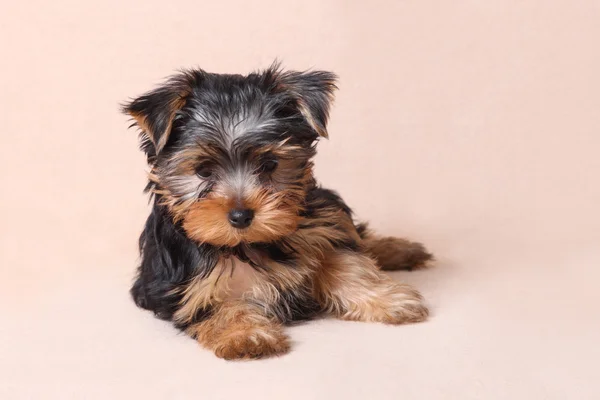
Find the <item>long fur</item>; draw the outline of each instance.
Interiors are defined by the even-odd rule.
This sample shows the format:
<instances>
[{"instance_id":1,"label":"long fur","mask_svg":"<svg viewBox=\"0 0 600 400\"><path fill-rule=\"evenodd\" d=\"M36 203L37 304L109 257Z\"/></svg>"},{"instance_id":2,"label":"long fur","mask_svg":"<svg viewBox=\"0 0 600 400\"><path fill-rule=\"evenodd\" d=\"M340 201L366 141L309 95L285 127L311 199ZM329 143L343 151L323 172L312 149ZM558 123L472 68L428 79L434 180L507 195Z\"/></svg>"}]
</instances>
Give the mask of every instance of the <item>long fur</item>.
<instances>
[{"instance_id":1,"label":"long fur","mask_svg":"<svg viewBox=\"0 0 600 400\"><path fill-rule=\"evenodd\" d=\"M151 170L147 187L154 206L140 238L141 264L131 292L136 304L173 323L220 357L231 359L261 357L285 353L290 344L281 326L324 313L345 319L382 322L396 324L421 321L429 314L418 291L387 278L379 269L409 269L423 265L433 258L422 245L402 239L379 237L363 224L355 225L351 210L338 194L318 185L312 173L316 140L328 136L326 127L336 79L334 74L322 71L283 71L276 64L267 70L245 76L212 74L201 70L184 71L154 90L126 104L123 108L141 130L141 148L146 153ZM240 208L252 210L253 219L247 228L239 229L229 222L229 212Z\"/></svg>"}]
</instances>

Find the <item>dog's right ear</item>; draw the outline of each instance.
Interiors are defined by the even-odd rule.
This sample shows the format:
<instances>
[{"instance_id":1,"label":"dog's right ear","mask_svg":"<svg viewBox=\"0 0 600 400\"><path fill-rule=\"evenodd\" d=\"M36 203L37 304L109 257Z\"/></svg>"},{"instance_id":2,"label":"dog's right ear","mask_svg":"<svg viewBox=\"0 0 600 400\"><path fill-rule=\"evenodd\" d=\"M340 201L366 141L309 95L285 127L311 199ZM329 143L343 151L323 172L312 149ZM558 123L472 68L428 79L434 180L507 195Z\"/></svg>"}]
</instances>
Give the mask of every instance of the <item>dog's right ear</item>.
<instances>
[{"instance_id":1,"label":"dog's right ear","mask_svg":"<svg viewBox=\"0 0 600 400\"><path fill-rule=\"evenodd\" d=\"M183 108L194 86L196 86L202 77L203 71L185 71L171 77L162 85L122 106L122 111L131 116L134 120L133 126L137 126L140 130L141 148L147 154L149 158L153 158L160 153L167 143L170 135L173 122L177 112Z\"/></svg>"}]
</instances>

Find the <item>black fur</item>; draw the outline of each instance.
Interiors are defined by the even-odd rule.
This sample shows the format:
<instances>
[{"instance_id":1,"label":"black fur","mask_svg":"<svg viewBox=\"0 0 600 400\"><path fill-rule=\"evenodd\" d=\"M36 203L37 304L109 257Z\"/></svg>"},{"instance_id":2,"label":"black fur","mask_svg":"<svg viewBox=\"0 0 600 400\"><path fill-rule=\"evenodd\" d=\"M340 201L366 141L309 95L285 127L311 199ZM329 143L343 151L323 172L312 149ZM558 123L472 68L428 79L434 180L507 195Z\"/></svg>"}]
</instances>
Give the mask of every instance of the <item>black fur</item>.
<instances>
[{"instance_id":1,"label":"black fur","mask_svg":"<svg viewBox=\"0 0 600 400\"><path fill-rule=\"evenodd\" d=\"M153 209L148 219L139 240L141 262L136 280L131 290L134 301L140 307L153 311L158 318L171 320L173 315L178 308L181 296L176 289L199 274L203 275L214 268L218 260L218 250L209 245L199 246L188 238L180 227L173 222L165 207L158 204L159 199L155 199ZM206 310L207 316L211 310Z\"/></svg>"},{"instance_id":2,"label":"black fur","mask_svg":"<svg viewBox=\"0 0 600 400\"><path fill-rule=\"evenodd\" d=\"M180 193L169 184L179 177L178 165L171 160L184 150L201 146L211 153L223 171L234 170L240 164L247 162L247 152L283 141L297 148L293 156L299 167L281 178L277 183L290 188L298 187L315 154L315 142L319 136L325 136L331 96L335 86L335 74L323 71L301 72L283 72L275 65L266 71L246 76L208 73L201 70L184 71L172 78L164 85L134 100L123 107L123 111L133 116L141 128L141 148L146 154L154 172L161 175L161 185L170 190L172 197L189 198L189 193ZM220 258L236 257L258 269L262 268L260 258L267 257L291 268L295 267L298 255L284 238L270 243L241 244L233 248L196 243L187 237L185 232L163 204L161 194L156 194L153 200L153 208L140 239L141 264L131 293L137 306L153 311L159 318L171 320L182 299L181 288L196 276L205 277L212 272ZM309 318L319 311L319 305L307 289L280 293L280 303L273 309L276 317L284 323ZM335 192L317 187L312 181L304 190L303 215L309 222L297 229L315 227L310 219L316 217L321 208L339 208L350 216L352 211ZM357 249L358 243L348 240L331 244L338 248ZM199 200L209 193L212 187L208 182L193 195ZM192 323L198 322L210 316L212 309L199 310ZM234 132L242 124L247 124L245 135L238 135ZM157 182L150 182L145 189L151 192L157 188ZM179 325L184 330L188 325Z\"/></svg>"},{"instance_id":3,"label":"black fur","mask_svg":"<svg viewBox=\"0 0 600 400\"><path fill-rule=\"evenodd\" d=\"M330 72L320 71L297 72L293 71L281 72L277 63L263 73L254 73L247 76L228 74L214 74L199 70L184 71L168 80L166 84L142 96L123 106L123 110L126 114L143 116L149 131L143 131L141 147L152 162L164 150L169 150L166 146L155 148L164 135L170 135L165 144L172 144L171 151L183 147L186 143L202 141L208 143L221 139L228 133L219 129L224 117L237 117L255 114L261 117L268 117L278 123L269 129L263 129L247 136L248 144L258 146L272 143L286 138L293 144L299 144L309 148L320 132L324 132L329 112L329 98L334 89L336 76ZM171 112L170 105L179 100L185 101L185 105L176 111L176 115L171 131L167 132ZM304 105L311 115L316 127L311 125L301 111L300 104ZM203 111L199 119L198 110Z\"/></svg>"},{"instance_id":4,"label":"black fur","mask_svg":"<svg viewBox=\"0 0 600 400\"><path fill-rule=\"evenodd\" d=\"M297 290L291 291L289 290L280 292L280 301L276 307L272 307L272 311L277 320L285 324L292 324L298 322L307 320L317 315L321 310L321 306L312 296L307 290Z\"/></svg>"},{"instance_id":5,"label":"black fur","mask_svg":"<svg viewBox=\"0 0 600 400\"><path fill-rule=\"evenodd\" d=\"M241 245L234 248L222 247L217 248L208 244L199 245L188 238L182 228L174 222L165 207L160 205L158 196L154 201L154 206L139 240L140 251L142 260L138 271L137 278L131 290L132 297L139 307L153 311L161 319L171 320L181 301L181 294L177 293L177 288L199 275L206 278L214 268L220 256L235 256L256 268L260 268L260 263L255 261L253 254L265 254L273 260L293 268L297 254L284 240L273 243L258 243ZM277 308L276 315L282 322L289 323L310 318L320 310L319 305L307 291L281 292L281 302ZM327 189L316 187L306 193L305 217L310 218L320 207L336 207L350 214L351 210L335 192ZM333 243L335 247L356 250L359 245L354 242ZM199 322L210 315L211 310L207 309L198 314L192 322ZM177 327L184 330L188 325L181 325ZM304 230L312 225L299 226Z\"/></svg>"}]
</instances>

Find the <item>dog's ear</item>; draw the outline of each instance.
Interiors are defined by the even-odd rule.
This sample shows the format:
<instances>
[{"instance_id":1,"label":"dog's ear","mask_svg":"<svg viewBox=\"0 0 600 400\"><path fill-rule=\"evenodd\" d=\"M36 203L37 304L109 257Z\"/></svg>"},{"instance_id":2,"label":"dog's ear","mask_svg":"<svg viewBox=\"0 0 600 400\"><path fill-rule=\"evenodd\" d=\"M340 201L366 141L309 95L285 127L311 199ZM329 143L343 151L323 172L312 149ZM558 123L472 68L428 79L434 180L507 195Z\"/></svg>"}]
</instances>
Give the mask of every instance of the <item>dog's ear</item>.
<instances>
[{"instance_id":1,"label":"dog's ear","mask_svg":"<svg viewBox=\"0 0 600 400\"><path fill-rule=\"evenodd\" d=\"M280 73L276 75L277 89L287 91L295 100L299 110L308 123L316 132L319 136L328 138L327 125L330 106L333 99L334 90L337 89L336 83L337 77L334 73L325 71L309 71L303 72L289 71Z\"/></svg>"},{"instance_id":2,"label":"dog's ear","mask_svg":"<svg viewBox=\"0 0 600 400\"><path fill-rule=\"evenodd\" d=\"M167 143L176 113L183 108L193 88L201 77L201 71L185 72L185 71L168 79L164 84L124 105L121 110L134 119L134 125L140 128L141 147L149 157L157 156Z\"/></svg>"}]
</instances>

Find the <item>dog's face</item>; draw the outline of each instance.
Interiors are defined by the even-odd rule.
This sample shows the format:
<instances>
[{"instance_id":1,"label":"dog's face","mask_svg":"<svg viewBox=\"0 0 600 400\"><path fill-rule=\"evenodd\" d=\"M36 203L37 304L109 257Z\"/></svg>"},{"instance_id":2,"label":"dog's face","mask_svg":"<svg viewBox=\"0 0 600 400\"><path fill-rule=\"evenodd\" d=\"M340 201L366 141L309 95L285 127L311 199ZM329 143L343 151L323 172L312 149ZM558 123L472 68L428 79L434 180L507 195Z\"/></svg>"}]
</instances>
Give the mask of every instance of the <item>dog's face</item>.
<instances>
[{"instance_id":1,"label":"dog's face","mask_svg":"<svg viewBox=\"0 0 600 400\"><path fill-rule=\"evenodd\" d=\"M219 246L235 246L241 243L272 242L296 230L307 185L313 183L311 158L315 155L314 143L320 137L327 137L326 126L329 107L335 85L335 75L327 72L282 72L275 66L265 71L246 76L212 74L199 70L187 71L173 77L164 85L134 100L124 107L124 111L132 116L141 131L142 149L146 152L151 169L150 177L152 189L193 241Z\"/></svg>"}]
</instances>

